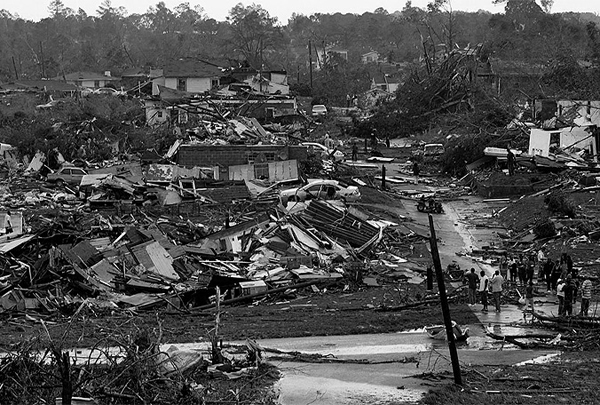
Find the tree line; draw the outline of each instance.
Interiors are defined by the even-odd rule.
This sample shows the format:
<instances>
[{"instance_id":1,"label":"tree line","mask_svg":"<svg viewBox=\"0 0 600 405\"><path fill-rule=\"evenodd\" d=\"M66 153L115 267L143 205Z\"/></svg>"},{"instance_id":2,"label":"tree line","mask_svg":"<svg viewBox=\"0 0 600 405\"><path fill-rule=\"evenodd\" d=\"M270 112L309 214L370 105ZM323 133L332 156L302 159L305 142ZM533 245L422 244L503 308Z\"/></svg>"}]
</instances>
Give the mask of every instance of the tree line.
<instances>
[{"instance_id":1,"label":"tree line","mask_svg":"<svg viewBox=\"0 0 600 405\"><path fill-rule=\"evenodd\" d=\"M339 93L354 93L369 85L369 69L360 64L360 55L375 49L386 62L420 62L425 54L434 55L440 51L482 43L482 56L546 64L555 69L558 80L566 80L568 85L578 86L568 74L569 70L585 60L591 67L600 65L600 17L591 13L550 13L552 0L494 0L505 5L505 12L497 14L481 11L472 13L453 10L449 0L433 0L424 8L413 7L409 0L401 11L391 13L381 8L362 14L295 14L284 24L259 5L244 6L240 3L231 9L225 21L218 21L207 15L201 7L183 3L171 9L161 1L142 14L128 14L124 8L114 6L110 0L104 0L93 15L66 7L61 0L52 0L48 6L48 16L39 21L28 21L11 14L10 10L0 10L0 80L50 78L81 70L103 71L110 70L117 74L131 67L161 67L169 60L190 56L212 60L244 60L257 69L262 62L267 69L286 69L292 82L308 83L308 42L312 42L315 53L329 44L348 49L348 61L331 58L330 64L315 75L316 82L333 79L337 73L343 73L345 85Z\"/></svg>"}]
</instances>

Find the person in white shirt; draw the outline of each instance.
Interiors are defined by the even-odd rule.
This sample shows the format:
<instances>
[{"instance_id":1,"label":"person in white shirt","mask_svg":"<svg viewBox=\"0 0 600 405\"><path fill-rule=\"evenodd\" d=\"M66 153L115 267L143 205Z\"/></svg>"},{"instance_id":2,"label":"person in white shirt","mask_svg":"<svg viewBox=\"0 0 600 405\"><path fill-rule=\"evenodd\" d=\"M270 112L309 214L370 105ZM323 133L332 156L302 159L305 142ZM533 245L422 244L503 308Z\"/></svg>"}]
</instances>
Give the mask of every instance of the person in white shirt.
<instances>
[{"instance_id":1,"label":"person in white shirt","mask_svg":"<svg viewBox=\"0 0 600 405\"><path fill-rule=\"evenodd\" d=\"M480 281L478 290L480 294L481 300L482 306L483 304L482 312L488 312L488 298L489 280L488 276L484 273L486 272L482 270L480 272L480 277L479 281Z\"/></svg>"},{"instance_id":2,"label":"person in white shirt","mask_svg":"<svg viewBox=\"0 0 600 405\"><path fill-rule=\"evenodd\" d=\"M501 312L500 303L502 291L502 287L504 279L500 274L499 270L496 270L495 273L491 279L490 283L490 287L494 300L495 307L497 312Z\"/></svg>"}]
</instances>

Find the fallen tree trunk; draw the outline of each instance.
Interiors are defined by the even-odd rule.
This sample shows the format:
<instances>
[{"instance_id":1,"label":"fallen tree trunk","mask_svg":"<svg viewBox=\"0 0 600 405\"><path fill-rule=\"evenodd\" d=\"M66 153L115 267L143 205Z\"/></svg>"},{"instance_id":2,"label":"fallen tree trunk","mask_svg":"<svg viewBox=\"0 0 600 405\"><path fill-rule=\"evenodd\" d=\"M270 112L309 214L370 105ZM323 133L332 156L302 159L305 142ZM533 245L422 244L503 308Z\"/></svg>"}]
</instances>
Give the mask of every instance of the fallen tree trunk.
<instances>
[{"instance_id":1,"label":"fallen tree trunk","mask_svg":"<svg viewBox=\"0 0 600 405\"><path fill-rule=\"evenodd\" d=\"M292 289L296 289L308 287L312 285L317 284L328 280L318 279L289 286L282 287L269 290L262 292L239 297L227 300L222 301L220 304L221 306L233 304L251 299L269 295L286 291ZM191 313L202 311L208 309L214 308L217 304L215 303L195 307L190 310ZM342 279L336 279L336 280L328 282L324 287L335 284Z\"/></svg>"}]
</instances>

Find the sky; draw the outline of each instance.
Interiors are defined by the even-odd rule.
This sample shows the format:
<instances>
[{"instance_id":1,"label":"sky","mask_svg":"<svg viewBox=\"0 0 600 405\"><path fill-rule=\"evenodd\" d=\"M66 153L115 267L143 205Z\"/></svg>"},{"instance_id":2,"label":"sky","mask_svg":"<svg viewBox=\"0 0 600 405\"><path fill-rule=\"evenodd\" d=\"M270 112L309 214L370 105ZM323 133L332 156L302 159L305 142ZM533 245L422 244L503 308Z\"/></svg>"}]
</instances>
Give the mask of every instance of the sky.
<instances>
[{"instance_id":1,"label":"sky","mask_svg":"<svg viewBox=\"0 0 600 405\"><path fill-rule=\"evenodd\" d=\"M382 7L391 13L404 7L406 0L377 0L373 1L363 0L303 0L298 2L290 0L253 0L249 1L241 1L244 5L259 4L273 16L277 16L281 23L285 24L293 13L309 15L315 13L356 13L373 12L377 7ZM51 0L0 0L0 9L4 9L25 19L37 21L48 16L48 5ZM224 20L231 8L241 0L164 0L165 4L171 9L175 8L178 4L187 2L192 6L198 5L202 6L208 16L217 20ZM552 12L593 12L600 15L600 0L555 0ZM495 13L503 13L503 6L492 4L492 0L451 0L453 10L472 11L485 10ZM160 0L112 0L113 7L123 6L129 14L138 13L144 13L151 6L157 4ZM95 15L102 0L62 0L66 6L77 11L80 7L89 15ZM412 0L412 5L424 8L430 0Z\"/></svg>"}]
</instances>

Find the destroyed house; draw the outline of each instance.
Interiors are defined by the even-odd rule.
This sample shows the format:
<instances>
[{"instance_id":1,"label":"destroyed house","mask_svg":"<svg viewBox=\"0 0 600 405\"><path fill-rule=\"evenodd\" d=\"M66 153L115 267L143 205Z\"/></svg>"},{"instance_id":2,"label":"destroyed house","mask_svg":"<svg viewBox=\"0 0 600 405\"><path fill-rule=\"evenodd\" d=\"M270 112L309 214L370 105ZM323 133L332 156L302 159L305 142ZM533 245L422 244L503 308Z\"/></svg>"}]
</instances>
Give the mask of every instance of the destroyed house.
<instances>
[{"instance_id":1,"label":"destroyed house","mask_svg":"<svg viewBox=\"0 0 600 405\"><path fill-rule=\"evenodd\" d=\"M222 83L229 83L229 90L243 89L247 85L247 89L256 92L268 94L274 94L289 95L289 89L287 72L283 70L278 71L270 70L259 71L252 68L239 68L233 70L228 76L222 78Z\"/></svg>"}]
</instances>

